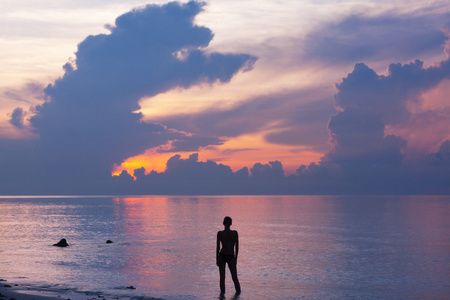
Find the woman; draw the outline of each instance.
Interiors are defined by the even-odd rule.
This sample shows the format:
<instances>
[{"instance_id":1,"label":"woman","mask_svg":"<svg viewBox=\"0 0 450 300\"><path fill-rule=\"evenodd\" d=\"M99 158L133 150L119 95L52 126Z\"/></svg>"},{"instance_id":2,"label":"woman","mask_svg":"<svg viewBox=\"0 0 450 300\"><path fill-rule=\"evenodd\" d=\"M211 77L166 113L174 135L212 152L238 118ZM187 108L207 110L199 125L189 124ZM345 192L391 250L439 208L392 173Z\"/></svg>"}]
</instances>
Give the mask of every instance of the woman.
<instances>
[{"instance_id":1,"label":"woman","mask_svg":"<svg viewBox=\"0 0 450 300\"><path fill-rule=\"evenodd\" d=\"M225 292L225 270L227 263L234 283L237 294L241 292L240 284L237 275L237 260L239 249L239 245L238 232L234 230L230 230L230 226L232 225L232 219L228 216L223 219L224 230L217 233L216 259L216 263L219 268L220 278L220 289L222 294L226 293Z\"/></svg>"}]
</instances>

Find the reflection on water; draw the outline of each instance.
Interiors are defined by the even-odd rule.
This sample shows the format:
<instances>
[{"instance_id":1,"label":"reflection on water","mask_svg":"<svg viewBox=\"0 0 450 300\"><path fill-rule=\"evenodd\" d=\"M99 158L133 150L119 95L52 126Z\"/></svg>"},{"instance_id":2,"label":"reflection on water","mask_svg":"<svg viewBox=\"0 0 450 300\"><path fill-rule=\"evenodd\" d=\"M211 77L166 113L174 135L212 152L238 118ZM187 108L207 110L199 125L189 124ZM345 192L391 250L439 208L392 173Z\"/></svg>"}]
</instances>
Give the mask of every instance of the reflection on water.
<instances>
[{"instance_id":1,"label":"reflection on water","mask_svg":"<svg viewBox=\"0 0 450 300\"><path fill-rule=\"evenodd\" d=\"M218 272L215 262L215 240L217 231L221 230L223 217L229 214L233 219L233 229L239 230L240 244L238 271L243 291L238 299L294 299L303 297L309 299L375 298L390 299L448 299L450 294L450 218L450 197L334 197L330 196L170 197L153 197L125 198L0 198L0 274L6 279L50 285L58 284L85 291L97 291L114 295L134 295L163 297L173 299L219 299ZM63 249L50 246L64 236L71 246ZM227 291L233 291L232 280L227 273ZM123 289L130 284L138 288L133 291ZM113 240L114 244L104 244L107 239ZM234 299L232 293L223 299Z\"/></svg>"}]
</instances>

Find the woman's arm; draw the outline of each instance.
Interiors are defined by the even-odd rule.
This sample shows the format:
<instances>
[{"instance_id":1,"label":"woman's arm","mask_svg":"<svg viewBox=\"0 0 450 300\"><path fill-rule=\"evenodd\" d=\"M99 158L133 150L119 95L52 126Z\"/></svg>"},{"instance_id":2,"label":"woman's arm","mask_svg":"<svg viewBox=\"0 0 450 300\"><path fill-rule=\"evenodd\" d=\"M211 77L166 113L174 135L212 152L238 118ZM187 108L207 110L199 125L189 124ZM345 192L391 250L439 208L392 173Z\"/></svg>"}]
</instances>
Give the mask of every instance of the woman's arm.
<instances>
[{"instance_id":1,"label":"woman's arm","mask_svg":"<svg viewBox=\"0 0 450 300\"><path fill-rule=\"evenodd\" d=\"M218 261L220 248L220 238L219 236L220 232L217 233L216 246L216 263L217 267L219 265Z\"/></svg>"},{"instance_id":2,"label":"woman's arm","mask_svg":"<svg viewBox=\"0 0 450 300\"><path fill-rule=\"evenodd\" d=\"M236 263L237 263L237 259L239 250L239 240L238 233L236 230L236 240L235 247L236 251L235 256Z\"/></svg>"}]
</instances>

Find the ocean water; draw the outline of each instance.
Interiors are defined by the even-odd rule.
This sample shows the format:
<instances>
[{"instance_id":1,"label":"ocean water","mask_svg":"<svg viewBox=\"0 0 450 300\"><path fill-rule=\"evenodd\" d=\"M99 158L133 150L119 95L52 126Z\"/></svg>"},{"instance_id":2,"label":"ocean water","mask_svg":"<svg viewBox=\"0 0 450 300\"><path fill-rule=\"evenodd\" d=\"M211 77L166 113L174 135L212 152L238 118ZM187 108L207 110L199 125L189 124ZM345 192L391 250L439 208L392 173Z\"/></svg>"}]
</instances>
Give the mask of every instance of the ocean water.
<instances>
[{"instance_id":1,"label":"ocean water","mask_svg":"<svg viewBox=\"0 0 450 300\"><path fill-rule=\"evenodd\" d=\"M450 299L450 196L211 196L191 197L142 196L138 197L0 197L0 278L16 283L101 294L108 299L115 297L134 297L172 299L219 299L218 269L215 264L216 232L223 229L222 220L227 214L233 218L232 229L238 230L240 239L238 273L243 292L237 298L227 269L226 299ZM66 248L52 247L62 238L66 238L70 246ZM106 245L108 239L115 242ZM135 290L125 289L133 285Z\"/></svg>"}]
</instances>

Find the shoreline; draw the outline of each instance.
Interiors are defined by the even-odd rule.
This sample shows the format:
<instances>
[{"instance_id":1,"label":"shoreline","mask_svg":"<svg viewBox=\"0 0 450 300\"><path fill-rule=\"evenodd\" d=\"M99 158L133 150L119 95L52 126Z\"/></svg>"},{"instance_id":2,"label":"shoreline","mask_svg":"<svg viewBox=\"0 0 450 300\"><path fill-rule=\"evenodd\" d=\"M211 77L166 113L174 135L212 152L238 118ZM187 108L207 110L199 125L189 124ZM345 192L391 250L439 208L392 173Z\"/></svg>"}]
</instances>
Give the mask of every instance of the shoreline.
<instances>
[{"instance_id":1,"label":"shoreline","mask_svg":"<svg viewBox=\"0 0 450 300\"><path fill-rule=\"evenodd\" d=\"M137 296L109 295L103 295L102 293L77 291L68 289L61 289L48 287L36 286L25 284L16 284L0 278L0 300L56 300L92 300L119 299L123 300L137 298L151 300L163 300L162 298L158 298Z\"/></svg>"},{"instance_id":2,"label":"shoreline","mask_svg":"<svg viewBox=\"0 0 450 300\"><path fill-rule=\"evenodd\" d=\"M15 284L4 279L0 279L0 299L32 300L44 300L67 299L76 300L87 299L80 296L82 295L75 295L75 292L39 287L35 287L27 285L23 285Z\"/></svg>"}]
</instances>

